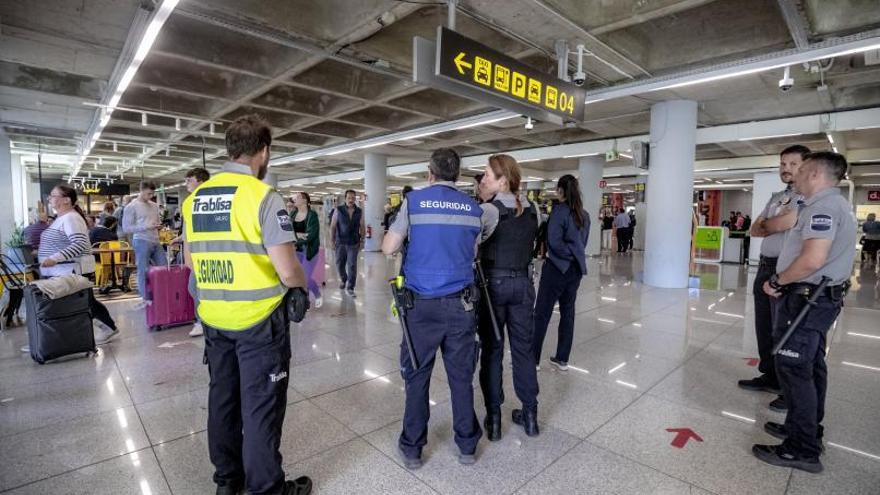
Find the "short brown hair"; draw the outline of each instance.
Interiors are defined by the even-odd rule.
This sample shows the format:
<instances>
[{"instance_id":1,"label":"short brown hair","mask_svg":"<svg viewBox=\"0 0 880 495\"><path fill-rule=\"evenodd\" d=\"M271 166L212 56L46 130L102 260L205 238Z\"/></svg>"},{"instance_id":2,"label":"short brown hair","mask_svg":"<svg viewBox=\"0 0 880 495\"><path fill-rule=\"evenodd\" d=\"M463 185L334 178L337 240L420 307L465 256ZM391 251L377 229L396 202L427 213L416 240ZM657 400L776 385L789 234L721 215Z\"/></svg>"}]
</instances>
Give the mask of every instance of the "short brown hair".
<instances>
[{"instance_id":1,"label":"short brown hair","mask_svg":"<svg viewBox=\"0 0 880 495\"><path fill-rule=\"evenodd\" d=\"M140 184L140 189L141 191L146 190L150 190L154 191L157 190L157 186L155 182L149 181L142 181Z\"/></svg>"},{"instance_id":2,"label":"short brown hair","mask_svg":"<svg viewBox=\"0 0 880 495\"><path fill-rule=\"evenodd\" d=\"M253 156L260 152L264 147L270 146L272 141L271 128L268 122L260 116L255 114L238 117L227 129L225 137L225 141L228 155L230 159L236 159L242 156Z\"/></svg>"},{"instance_id":3,"label":"short brown hair","mask_svg":"<svg viewBox=\"0 0 880 495\"><path fill-rule=\"evenodd\" d=\"M210 179L210 173L206 169L201 167L191 169L186 173L185 178L193 178L200 183L205 182Z\"/></svg>"}]
</instances>

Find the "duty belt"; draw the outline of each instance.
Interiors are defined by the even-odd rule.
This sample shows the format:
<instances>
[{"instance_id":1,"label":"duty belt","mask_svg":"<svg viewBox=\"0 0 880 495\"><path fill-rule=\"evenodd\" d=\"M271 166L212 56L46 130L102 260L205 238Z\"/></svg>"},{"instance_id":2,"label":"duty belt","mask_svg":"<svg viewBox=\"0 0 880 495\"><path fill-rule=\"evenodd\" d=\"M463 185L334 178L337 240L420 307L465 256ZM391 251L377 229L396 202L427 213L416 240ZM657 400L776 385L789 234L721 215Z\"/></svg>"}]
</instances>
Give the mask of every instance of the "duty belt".
<instances>
[{"instance_id":1,"label":"duty belt","mask_svg":"<svg viewBox=\"0 0 880 495\"><path fill-rule=\"evenodd\" d=\"M440 296L433 296L421 295L417 293L412 292L414 299L419 300L442 299L457 299L461 298L464 288L463 290L457 291L451 294Z\"/></svg>"},{"instance_id":2,"label":"duty belt","mask_svg":"<svg viewBox=\"0 0 880 495\"><path fill-rule=\"evenodd\" d=\"M844 298L850 286L850 282L848 281L835 286L826 286L823 292L820 296L824 296L836 301ZM818 286L817 284L803 283L792 283L787 286L788 291L793 294L802 295L808 297L815 291Z\"/></svg>"},{"instance_id":3,"label":"duty belt","mask_svg":"<svg viewBox=\"0 0 880 495\"><path fill-rule=\"evenodd\" d=\"M507 278L526 277L530 276L530 269L513 269L495 268L491 268L486 270L486 274L488 278Z\"/></svg>"},{"instance_id":4,"label":"duty belt","mask_svg":"<svg viewBox=\"0 0 880 495\"><path fill-rule=\"evenodd\" d=\"M777 263L778 258L776 257L771 257L761 256L760 259L759 263L762 265L771 267L775 267Z\"/></svg>"}]
</instances>

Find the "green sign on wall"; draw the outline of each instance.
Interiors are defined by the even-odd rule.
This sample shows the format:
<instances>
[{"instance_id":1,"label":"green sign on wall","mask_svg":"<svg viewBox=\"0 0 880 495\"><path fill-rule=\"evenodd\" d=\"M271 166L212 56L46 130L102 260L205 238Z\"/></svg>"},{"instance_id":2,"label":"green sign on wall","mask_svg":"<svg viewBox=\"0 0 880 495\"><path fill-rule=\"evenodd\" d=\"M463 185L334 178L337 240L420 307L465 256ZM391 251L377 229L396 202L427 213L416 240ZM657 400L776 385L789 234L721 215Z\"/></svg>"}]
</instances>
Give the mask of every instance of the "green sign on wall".
<instances>
[{"instance_id":1,"label":"green sign on wall","mask_svg":"<svg viewBox=\"0 0 880 495\"><path fill-rule=\"evenodd\" d=\"M723 229L719 227L698 227L695 236L695 247L698 249L716 249L720 250L722 245Z\"/></svg>"}]
</instances>

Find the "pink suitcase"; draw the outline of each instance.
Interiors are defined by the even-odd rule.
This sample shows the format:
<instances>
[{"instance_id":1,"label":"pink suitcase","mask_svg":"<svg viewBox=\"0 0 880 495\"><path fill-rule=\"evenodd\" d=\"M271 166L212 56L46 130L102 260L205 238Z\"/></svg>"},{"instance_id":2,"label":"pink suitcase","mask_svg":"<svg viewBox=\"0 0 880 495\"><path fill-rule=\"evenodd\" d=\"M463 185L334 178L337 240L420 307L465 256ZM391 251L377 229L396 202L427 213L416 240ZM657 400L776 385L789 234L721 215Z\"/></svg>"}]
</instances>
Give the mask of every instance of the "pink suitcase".
<instances>
[{"instance_id":1,"label":"pink suitcase","mask_svg":"<svg viewBox=\"0 0 880 495\"><path fill-rule=\"evenodd\" d=\"M188 291L188 285L190 270L186 265L172 265L163 267L150 267L147 278L147 292L153 303L146 307L146 320L150 330L154 330L191 323L195 320L195 313L194 302Z\"/></svg>"}]
</instances>

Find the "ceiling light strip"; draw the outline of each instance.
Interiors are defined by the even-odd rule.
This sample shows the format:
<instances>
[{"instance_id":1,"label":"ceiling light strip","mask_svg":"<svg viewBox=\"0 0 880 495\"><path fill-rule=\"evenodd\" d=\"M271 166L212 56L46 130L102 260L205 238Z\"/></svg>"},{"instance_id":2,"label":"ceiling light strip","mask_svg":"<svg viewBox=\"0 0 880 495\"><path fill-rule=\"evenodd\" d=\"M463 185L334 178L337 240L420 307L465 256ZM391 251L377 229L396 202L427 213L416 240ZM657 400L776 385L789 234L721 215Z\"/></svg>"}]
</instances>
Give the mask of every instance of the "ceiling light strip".
<instances>
[{"instance_id":1,"label":"ceiling light strip","mask_svg":"<svg viewBox=\"0 0 880 495\"><path fill-rule=\"evenodd\" d=\"M405 131L398 132L352 142L308 151L280 157L270 161L270 166L275 166L308 160L324 156L332 156L366 148L370 148L399 141L414 139L444 132L455 131L490 124L520 116L508 111L500 110L479 115Z\"/></svg>"},{"instance_id":2,"label":"ceiling light strip","mask_svg":"<svg viewBox=\"0 0 880 495\"><path fill-rule=\"evenodd\" d=\"M118 104L122 96L136 74L139 67L146 57L166 21L178 4L179 0L163 0L161 5L157 8L139 41L133 56L122 76L115 85L111 85L106 95L111 95L107 107L99 111L100 117L95 128L90 130L88 141L84 142L83 151L71 175L74 177L78 174L83 162L97 142L102 131L109 121L114 109Z\"/></svg>"},{"instance_id":3,"label":"ceiling light strip","mask_svg":"<svg viewBox=\"0 0 880 495\"><path fill-rule=\"evenodd\" d=\"M812 45L806 50L791 49L718 65L620 85L588 92L585 103L589 104L611 99L635 95L654 91L671 89L710 82L757 73L812 61L880 49L880 31L874 30L869 32L833 39Z\"/></svg>"}]
</instances>

